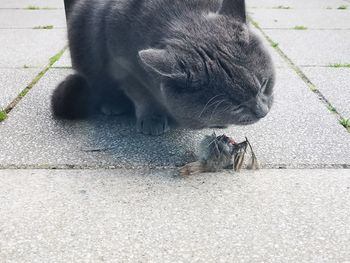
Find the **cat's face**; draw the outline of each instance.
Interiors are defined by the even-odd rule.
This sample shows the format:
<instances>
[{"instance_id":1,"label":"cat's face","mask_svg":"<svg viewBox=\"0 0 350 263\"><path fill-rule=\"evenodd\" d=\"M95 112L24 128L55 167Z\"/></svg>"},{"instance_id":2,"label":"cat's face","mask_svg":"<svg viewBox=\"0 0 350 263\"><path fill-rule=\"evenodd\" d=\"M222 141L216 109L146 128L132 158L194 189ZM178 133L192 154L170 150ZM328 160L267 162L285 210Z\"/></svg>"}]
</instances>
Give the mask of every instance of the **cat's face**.
<instances>
[{"instance_id":1,"label":"cat's face","mask_svg":"<svg viewBox=\"0 0 350 263\"><path fill-rule=\"evenodd\" d=\"M274 76L266 76L266 78L259 78L253 75L249 76L244 75L244 68L240 79L236 83L221 81L208 84L197 83L189 81L186 85L183 80L163 80L161 88L165 98L167 108L172 115L182 126L195 128L216 127L224 126L232 124L239 125L248 125L256 122L267 115L273 103L273 99L272 88L274 84ZM235 72L239 75L242 71Z\"/></svg>"},{"instance_id":2,"label":"cat's face","mask_svg":"<svg viewBox=\"0 0 350 263\"><path fill-rule=\"evenodd\" d=\"M272 106L273 100L273 94L274 76L273 69L269 66L271 62L265 52L261 52L259 60L266 60L265 63L243 62L236 65L227 61L222 58L218 58L214 61L207 62L206 67L201 60L196 65L201 65L205 67L196 72L189 70L185 75L172 78L163 78L161 84L161 90L170 112L177 121L184 126L201 128L206 127L224 126L229 124L246 125L254 123L266 116Z\"/></svg>"},{"instance_id":3,"label":"cat's face","mask_svg":"<svg viewBox=\"0 0 350 263\"><path fill-rule=\"evenodd\" d=\"M274 68L270 57L267 51L262 45L260 40L248 28L244 22L234 20L230 17L214 14L208 14L208 17L203 16L199 30L194 27L194 32L178 32L174 39L167 40L166 49L153 49L140 52L141 61L160 75L161 94L166 102L166 106L170 113L179 124L187 127L198 128L224 126L232 124L239 125L246 125L254 123L267 115L273 103L273 89L275 78Z\"/></svg>"}]
</instances>

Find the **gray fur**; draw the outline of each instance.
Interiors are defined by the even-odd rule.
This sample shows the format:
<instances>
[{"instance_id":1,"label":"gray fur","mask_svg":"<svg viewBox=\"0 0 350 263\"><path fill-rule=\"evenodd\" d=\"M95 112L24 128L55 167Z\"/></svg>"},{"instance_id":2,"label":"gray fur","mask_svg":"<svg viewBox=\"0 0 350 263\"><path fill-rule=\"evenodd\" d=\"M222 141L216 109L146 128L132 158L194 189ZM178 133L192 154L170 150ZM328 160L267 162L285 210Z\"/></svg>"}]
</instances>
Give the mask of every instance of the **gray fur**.
<instances>
[{"instance_id":1,"label":"gray fur","mask_svg":"<svg viewBox=\"0 0 350 263\"><path fill-rule=\"evenodd\" d=\"M232 124L243 125L254 123L267 114L272 104L273 97L272 92L274 84L274 71L271 59L258 37L252 33L245 21L244 0L226 0L222 5L220 0L79 0L73 9L69 21L69 41L73 66L77 73L86 79L96 94L105 92L99 80L108 78L114 81L103 81L109 83L115 81L115 89L121 89L134 103L138 130L146 134L158 135L168 130L168 121L172 120L180 126L197 129L206 127L223 126Z\"/></svg>"}]
</instances>

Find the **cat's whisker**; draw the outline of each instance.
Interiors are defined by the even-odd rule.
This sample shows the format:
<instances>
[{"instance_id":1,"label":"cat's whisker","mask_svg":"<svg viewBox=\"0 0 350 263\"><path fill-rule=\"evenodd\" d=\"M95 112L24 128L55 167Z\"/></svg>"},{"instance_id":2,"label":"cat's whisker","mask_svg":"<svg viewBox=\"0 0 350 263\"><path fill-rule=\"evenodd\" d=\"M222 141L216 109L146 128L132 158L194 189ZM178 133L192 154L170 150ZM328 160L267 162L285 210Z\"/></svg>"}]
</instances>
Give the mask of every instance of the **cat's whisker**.
<instances>
[{"instance_id":1,"label":"cat's whisker","mask_svg":"<svg viewBox=\"0 0 350 263\"><path fill-rule=\"evenodd\" d=\"M211 107L218 104L218 103L222 101L219 100L217 100L213 102L207 107L207 110Z\"/></svg>"},{"instance_id":2,"label":"cat's whisker","mask_svg":"<svg viewBox=\"0 0 350 263\"><path fill-rule=\"evenodd\" d=\"M217 101L213 101L210 105L207 106L206 110L207 111L212 107L216 105L221 101L219 100L215 100ZM199 117L200 119L201 116L205 111L202 111L202 112Z\"/></svg>"},{"instance_id":3,"label":"cat's whisker","mask_svg":"<svg viewBox=\"0 0 350 263\"><path fill-rule=\"evenodd\" d=\"M215 112L219 106L220 105L224 102L225 102L225 98L224 100L219 101L219 103L217 103L216 107L214 109L211 114L210 119L211 120Z\"/></svg>"},{"instance_id":4,"label":"cat's whisker","mask_svg":"<svg viewBox=\"0 0 350 263\"><path fill-rule=\"evenodd\" d=\"M222 115L228 115L232 114L232 109L234 109L235 108L233 104L232 103L228 101L224 101L223 103L227 103L228 105L219 111L219 114Z\"/></svg>"},{"instance_id":5,"label":"cat's whisker","mask_svg":"<svg viewBox=\"0 0 350 263\"><path fill-rule=\"evenodd\" d=\"M218 97L217 95L213 101L212 99L212 101L209 105L207 102L207 104L203 110L201 112L199 116L200 118L204 112L209 110L210 108L211 107L217 104L220 100L214 100L220 96L222 95L218 95Z\"/></svg>"},{"instance_id":6,"label":"cat's whisker","mask_svg":"<svg viewBox=\"0 0 350 263\"><path fill-rule=\"evenodd\" d=\"M232 107L232 105L233 104L229 103L230 104L221 110L221 114L225 115L227 111L231 109Z\"/></svg>"},{"instance_id":7,"label":"cat's whisker","mask_svg":"<svg viewBox=\"0 0 350 263\"><path fill-rule=\"evenodd\" d=\"M225 94L221 93L223 94L219 94L214 96L210 99L209 100L206 104L201 112L198 117L199 119L205 111L209 103L215 99L216 98L220 96L222 96Z\"/></svg>"}]
</instances>

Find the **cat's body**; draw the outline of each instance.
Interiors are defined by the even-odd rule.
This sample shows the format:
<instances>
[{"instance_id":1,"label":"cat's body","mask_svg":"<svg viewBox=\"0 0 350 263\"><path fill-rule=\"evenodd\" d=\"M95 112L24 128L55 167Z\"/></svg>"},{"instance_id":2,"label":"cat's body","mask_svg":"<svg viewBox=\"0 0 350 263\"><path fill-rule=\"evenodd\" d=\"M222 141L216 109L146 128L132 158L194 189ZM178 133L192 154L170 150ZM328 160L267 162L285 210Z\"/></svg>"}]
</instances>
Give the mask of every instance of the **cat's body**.
<instances>
[{"instance_id":1,"label":"cat's body","mask_svg":"<svg viewBox=\"0 0 350 263\"><path fill-rule=\"evenodd\" d=\"M225 0L223 4L218 0L81 0L73 7L68 25L69 43L73 67L77 74L68 77L54 92L52 103L54 113L58 116L71 118L84 117L89 113L91 107L105 105L118 111L133 104L137 120L138 131L148 134L157 135L168 130L168 121L172 120L179 125L191 128L199 128L221 126L232 124L250 124L265 116L272 105L272 88L274 84L274 72L271 59L257 37L246 26L244 0Z\"/></svg>"}]
</instances>

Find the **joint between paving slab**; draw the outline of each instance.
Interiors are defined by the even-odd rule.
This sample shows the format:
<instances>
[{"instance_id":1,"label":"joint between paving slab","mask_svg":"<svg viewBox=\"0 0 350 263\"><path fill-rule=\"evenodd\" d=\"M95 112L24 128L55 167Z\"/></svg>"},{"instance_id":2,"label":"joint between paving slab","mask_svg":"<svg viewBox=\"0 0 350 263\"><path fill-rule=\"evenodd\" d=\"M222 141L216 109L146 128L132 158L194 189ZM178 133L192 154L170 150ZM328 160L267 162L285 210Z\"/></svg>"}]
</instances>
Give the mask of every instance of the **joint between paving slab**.
<instances>
[{"instance_id":1,"label":"joint between paving slab","mask_svg":"<svg viewBox=\"0 0 350 263\"><path fill-rule=\"evenodd\" d=\"M276 27L272 28L268 27L261 27L261 29L274 30L288 30L305 31L309 31L307 30L314 31L348 31L350 30L350 26L349 28L308 28L310 27L302 28L303 29L299 28L291 27L287 28L283 27Z\"/></svg>"},{"instance_id":2,"label":"joint between paving slab","mask_svg":"<svg viewBox=\"0 0 350 263\"><path fill-rule=\"evenodd\" d=\"M336 109L324 95L317 88L312 82L302 71L298 66L294 64L292 60L279 48L278 43L275 43L263 30L250 16L249 19L251 23L255 28L259 30L266 39L276 51L289 66L290 68L294 70L297 74L304 82L314 94L316 94L319 100L326 106L329 111L337 117L339 124L349 132L350 132L350 127L346 127L346 126L342 124L342 121L346 120Z\"/></svg>"},{"instance_id":3,"label":"joint between paving slab","mask_svg":"<svg viewBox=\"0 0 350 263\"><path fill-rule=\"evenodd\" d=\"M281 5L279 6L248 6L248 9L253 9L253 10L257 9L270 10L268 9L279 10L299 10L303 9L299 7L285 6ZM346 5L341 5L337 7L331 7L331 6L320 8L313 8L316 10L337 10L341 11L348 10L348 9ZM350 0L342 0L345 1L350 4Z\"/></svg>"},{"instance_id":4,"label":"joint between paving slab","mask_svg":"<svg viewBox=\"0 0 350 263\"><path fill-rule=\"evenodd\" d=\"M336 64L320 65L310 65L304 64L306 65L300 65L300 67L304 68L308 67L311 68L315 67L320 68L350 68L350 64L342 64L338 63L340 64Z\"/></svg>"},{"instance_id":5,"label":"joint between paving slab","mask_svg":"<svg viewBox=\"0 0 350 263\"><path fill-rule=\"evenodd\" d=\"M49 63L48 64L43 70L39 72L36 76L16 97L13 101L2 110L0 112L0 122L1 122L8 118L9 113L13 110L16 106L28 93L40 80L47 72L60 58L63 54L67 48L65 45L65 47L52 57L49 59Z\"/></svg>"},{"instance_id":6,"label":"joint between paving slab","mask_svg":"<svg viewBox=\"0 0 350 263\"><path fill-rule=\"evenodd\" d=\"M54 66L51 68L56 69L72 69L72 67L70 66Z\"/></svg>"},{"instance_id":7,"label":"joint between paving slab","mask_svg":"<svg viewBox=\"0 0 350 263\"><path fill-rule=\"evenodd\" d=\"M27 7L0 7L0 10L27 10L31 11L40 10L61 10L65 8L46 7L41 7L40 9L40 7L36 9L31 9Z\"/></svg>"},{"instance_id":8,"label":"joint between paving slab","mask_svg":"<svg viewBox=\"0 0 350 263\"><path fill-rule=\"evenodd\" d=\"M24 7L21 9L34 11L37 10L54 10L59 9L54 7L49 7L43 6L43 7L31 5L30 5L26 7Z\"/></svg>"},{"instance_id":9,"label":"joint between paving slab","mask_svg":"<svg viewBox=\"0 0 350 263\"><path fill-rule=\"evenodd\" d=\"M55 26L52 28L44 28L48 26L36 26L34 27L0 27L0 30L26 30L30 29L35 30L55 30L60 29L58 30L66 29L66 27L60 26Z\"/></svg>"},{"instance_id":10,"label":"joint between paving slab","mask_svg":"<svg viewBox=\"0 0 350 263\"><path fill-rule=\"evenodd\" d=\"M36 164L32 165L26 164L10 164L4 165L0 164L0 170L14 170L19 169L28 170L32 169L45 170L94 170L98 169L113 170L118 170L122 169L127 170L136 170L140 169L155 170L172 170L177 171L180 167L172 166L156 166L148 165L150 166L140 165L103 165L95 164L97 165L75 164L54 164L56 165L48 164ZM265 164L261 166L259 170L275 170L298 169L350 169L350 164L326 164L322 163L314 164L304 164ZM225 169L221 171L230 171L229 169ZM249 170L244 168L241 170Z\"/></svg>"}]
</instances>

